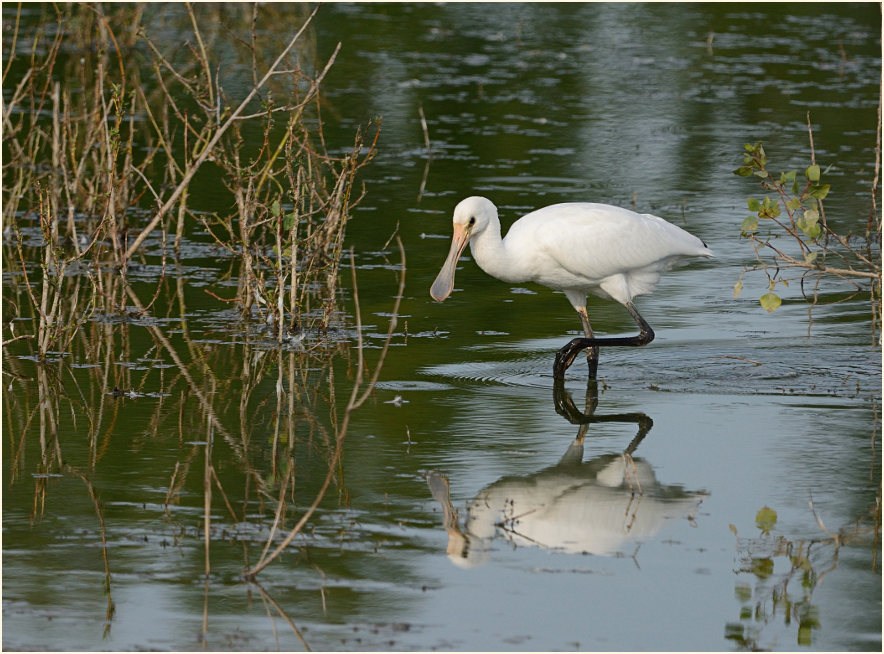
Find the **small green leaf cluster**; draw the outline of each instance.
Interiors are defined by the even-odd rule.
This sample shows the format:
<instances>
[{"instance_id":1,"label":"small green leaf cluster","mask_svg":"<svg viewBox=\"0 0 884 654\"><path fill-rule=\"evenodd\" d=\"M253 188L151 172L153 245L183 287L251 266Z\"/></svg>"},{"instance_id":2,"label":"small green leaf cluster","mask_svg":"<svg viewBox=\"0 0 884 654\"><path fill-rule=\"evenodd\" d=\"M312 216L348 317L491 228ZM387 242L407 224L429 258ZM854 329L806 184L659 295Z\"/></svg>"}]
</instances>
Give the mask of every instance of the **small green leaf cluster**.
<instances>
[{"instance_id":1,"label":"small green leaf cluster","mask_svg":"<svg viewBox=\"0 0 884 654\"><path fill-rule=\"evenodd\" d=\"M743 165L732 172L740 177L760 177L762 189L774 192L761 198L747 197L747 208L751 212L740 224L741 235L760 245L770 248L782 257L780 250L773 247L768 239L780 228L797 241L805 265L816 265L820 246L818 239L823 233L825 225L821 202L829 193L830 185L821 183L822 172L819 165L813 163L804 170L804 185L800 183L798 170L783 171L777 177L767 169L767 159L762 142L744 145ZM759 298L760 305L769 312L775 311L783 301L773 292L776 283L789 284L783 279L777 279L774 275L770 280L769 291ZM767 220L770 225L767 238L759 235L760 227ZM735 286L735 298L742 291L742 278ZM756 247L756 254L764 267L763 263Z\"/></svg>"},{"instance_id":2,"label":"small green leaf cluster","mask_svg":"<svg viewBox=\"0 0 884 654\"><path fill-rule=\"evenodd\" d=\"M744 165L735 170L734 174L744 177L755 175L762 177L767 175L763 175L759 172L764 170L767 162L766 156L761 142L754 144L744 144L745 153L743 157Z\"/></svg>"},{"instance_id":3,"label":"small green leaf cluster","mask_svg":"<svg viewBox=\"0 0 884 654\"><path fill-rule=\"evenodd\" d=\"M758 230L759 220L780 218L782 212L781 205L787 212L791 223L810 239L817 239L822 232L818 202L829 194L830 184L821 184L821 171L819 166L815 164L808 166L805 171L806 183L803 189L799 184L797 170L782 172L777 179L766 168L767 159L761 142L754 144L745 144L744 165L733 171L736 175L746 177L754 175L761 178L763 188L777 192L775 197L766 196L762 199L747 198L748 209L753 213L745 218L741 225L741 232L745 237Z\"/></svg>"},{"instance_id":4,"label":"small green leaf cluster","mask_svg":"<svg viewBox=\"0 0 884 654\"><path fill-rule=\"evenodd\" d=\"M760 534L754 537L740 538L734 525L729 528L737 538L739 567L737 573L751 578L736 582L735 596L740 605L739 618L726 624L725 637L738 645L740 649L755 651L761 649L760 640L764 629L779 619L784 620L784 626L791 626L799 647L813 647L815 635L820 627L819 609L814 602L814 592L825 575L824 568L832 569L837 563L839 544L837 537L821 539L793 539L779 532L777 511L765 505L756 513L755 524Z\"/></svg>"}]
</instances>

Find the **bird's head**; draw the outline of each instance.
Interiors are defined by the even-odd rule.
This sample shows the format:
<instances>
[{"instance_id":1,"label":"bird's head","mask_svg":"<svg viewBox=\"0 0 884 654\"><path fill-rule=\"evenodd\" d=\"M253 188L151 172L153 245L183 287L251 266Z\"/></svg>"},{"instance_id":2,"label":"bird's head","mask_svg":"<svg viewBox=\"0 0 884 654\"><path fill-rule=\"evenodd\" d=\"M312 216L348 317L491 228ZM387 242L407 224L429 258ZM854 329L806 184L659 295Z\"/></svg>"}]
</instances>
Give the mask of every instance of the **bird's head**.
<instances>
[{"instance_id":1,"label":"bird's head","mask_svg":"<svg viewBox=\"0 0 884 654\"><path fill-rule=\"evenodd\" d=\"M429 292L435 301L441 302L445 300L453 290L456 266L458 260L462 252L471 239L482 233L492 221L497 219L497 209L488 199L478 196L471 196L461 201L455 208L453 216L453 235L450 249L447 257Z\"/></svg>"}]
</instances>

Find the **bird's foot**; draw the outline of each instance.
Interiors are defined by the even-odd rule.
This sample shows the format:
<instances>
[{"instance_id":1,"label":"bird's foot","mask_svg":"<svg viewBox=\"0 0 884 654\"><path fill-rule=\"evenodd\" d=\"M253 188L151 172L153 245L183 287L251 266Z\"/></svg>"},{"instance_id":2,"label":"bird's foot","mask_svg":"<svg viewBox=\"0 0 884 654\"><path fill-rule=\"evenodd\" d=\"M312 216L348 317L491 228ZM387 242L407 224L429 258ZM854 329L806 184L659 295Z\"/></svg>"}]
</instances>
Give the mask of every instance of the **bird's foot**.
<instances>
[{"instance_id":1,"label":"bird's foot","mask_svg":"<svg viewBox=\"0 0 884 654\"><path fill-rule=\"evenodd\" d=\"M586 342L591 339L581 338L575 338L559 350L556 354L554 366L554 379L564 379L565 372L571 365L581 350L585 349L590 344ZM591 367L591 374L594 372Z\"/></svg>"}]
</instances>

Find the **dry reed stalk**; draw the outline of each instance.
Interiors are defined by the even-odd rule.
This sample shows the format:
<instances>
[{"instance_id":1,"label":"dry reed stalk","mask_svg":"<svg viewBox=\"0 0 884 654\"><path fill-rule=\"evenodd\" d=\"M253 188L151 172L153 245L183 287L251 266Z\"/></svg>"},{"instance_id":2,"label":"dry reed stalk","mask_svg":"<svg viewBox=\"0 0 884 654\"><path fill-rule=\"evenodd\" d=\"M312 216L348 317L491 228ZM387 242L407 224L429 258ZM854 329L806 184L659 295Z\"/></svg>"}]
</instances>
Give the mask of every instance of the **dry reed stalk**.
<instances>
[{"instance_id":1,"label":"dry reed stalk","mask_svg":"<svg viewBox=\"0 0 884 654\"><path fill-rule=\"evenodd\" d=\"M210 544L211 546L211 516L212 494L212 482L213 472L212 455L214 431L212 422L207 422L207 429L206 440L204 444L204 470L203 481L204 503L204 573L207 580L211 571Z\"/></svg>"},{"instance_id":2,"label":"dry reed stalk","mask_svg":"<svg viewBox=\"0 0 884 654\"><path fill-rule=\"evenodd\" d=\"M265 604L269 602L277 612L286 622L290 627L295 635L300 640L306 651L312 651L304 637L291 618L286 613L283 609L256 580L252 580L251 585L258 589ZM274 631L275 634L275 626Z\"/></svg>"},{"instance_id":3,"label":"dry reed stalk","mask_svg":"<svg viewBox=\"0 0 884 654\"><path fill-rule=\"evenodd\" d=\"M104 567L104 589L107 600L105 619L104 637L109 636L113 617L115 613L115 605L112 599L111 584L112 579L108 552L107 531L100 502L93 485L85 475L77 469L70 466L65 466L66 472L71 473L79 477L86 486L90 498L93 504L99 523L99 533L101 544L102 559Z\"/></svg>"},{"instance_id":4,"label":"dry reed stalk","mask_svg":"<svg viewBox=\"0 0 884 654\"><path fill-rule=\"evenodd\" d=\"M110 175L113 168L107 160L110 129L119 130L121 105L117 102L116 123L110 121L108 105L101 96L100 107L72 109L70 96L53 77L65 32L64 20L49 49L40 59L35 46L28 70L17 87L11 102L3 107L4 142L12 156L4 162L4 188L10 176L13 180L11 192L4 193L4 221L16 234L21 273L35 314L34 333L38 358L44 360L51 349L66 351L78 330L90 317L95 309L98 288L81 295L82 279L91 279L89 274L66 275L67 271L75 265L82 268L86 257L103 236L103 229L110 224L102 219L89 238L82 237L74 217L76 205L89 213L100 199L94 189L91 171L104 170ZM24 256L19 220L21 202L33 202L43 238L40 256ZM39 300L31 291L27 264L39 261ZM116 201L113 192L107 192L102 212L106 214ZM50 117L46 126L37 118L48 104ZM112 189L124 186L114 177L106 186ZM130 152L133 135L131 130L123 151ZM104 147L95 147L100 132L104 134ZM32 165L47 160L48 166ZM100 95L100 80L95 92Z\"/></svg>"}]
</instances>

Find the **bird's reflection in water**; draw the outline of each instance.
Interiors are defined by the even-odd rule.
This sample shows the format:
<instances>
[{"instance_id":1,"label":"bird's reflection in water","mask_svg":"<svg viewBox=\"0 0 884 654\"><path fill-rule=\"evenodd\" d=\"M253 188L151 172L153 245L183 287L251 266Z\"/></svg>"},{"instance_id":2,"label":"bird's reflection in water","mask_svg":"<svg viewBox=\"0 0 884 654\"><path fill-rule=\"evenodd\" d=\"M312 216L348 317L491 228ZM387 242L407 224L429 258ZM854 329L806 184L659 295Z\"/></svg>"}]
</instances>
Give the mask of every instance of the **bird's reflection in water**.
<instances>
[{"instance_id":1,"label":"bird's reflection in water","mask_svg":"<svg viewBox=\"0 0 884 654\"><path fill-rule=\"evenodd\" d=\"M692 519L706 493L685 491L681 486L659 484L650 463L632 455L653 426L652 420L642 412L611 415L595 415L598 399L596 382L591 381L587 391L585 413L578 410L559 381L554 389L556 411L579 427L577 436L557 464L529 475L504 477L483 489L468 505L463 525L451 503L448 478L437 472L428 473L427 480L433 497L442 507L448 539L447 553L455 564L468 567L483 563L489 556L493 539L498 536L514 546L532 545L572 553L587 553L608 556L617 554L652 537L673 519ZM590 425L602 422L627 422L637 424L637 433L624 451L602 455L588 461L583 460L584 440Z\"/></svg>"}]
</instances>

